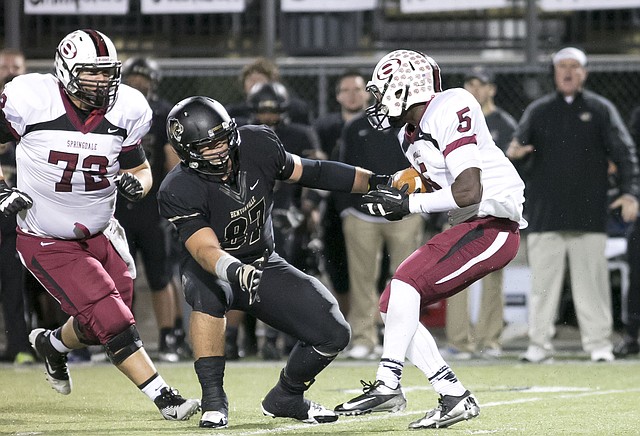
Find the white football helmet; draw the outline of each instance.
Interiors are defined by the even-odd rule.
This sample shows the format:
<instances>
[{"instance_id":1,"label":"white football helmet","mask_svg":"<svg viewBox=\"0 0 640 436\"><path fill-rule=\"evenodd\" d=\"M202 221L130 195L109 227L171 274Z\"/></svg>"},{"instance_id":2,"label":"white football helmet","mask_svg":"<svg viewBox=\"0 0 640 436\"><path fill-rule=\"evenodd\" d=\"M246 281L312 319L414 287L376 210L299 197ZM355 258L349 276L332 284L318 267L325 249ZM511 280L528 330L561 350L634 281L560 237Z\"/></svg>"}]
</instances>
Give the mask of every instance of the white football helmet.
<instances>
[{"instance_id":1,"label":"white football helmet","mask_svg":"<svg viewBox=\"0 0 640 436\"><path fill-rule=\"evenodd\" d=\"M55 55L55 66L56 76L69 94L73 96L90 107L109 110L116 100L117 92L121 79L121 63L117 58L115 46L107 36L97 30L86 29L75 31L66 36L58 45ZM81 71L99 72L106 72L110 78L106 81L102 80L81 80L78 76Z\"/></svg>"},{"instance_id":2,"label":"white football helmet","mask_svg":"<svg viewBox=\"0 0 640 436\"><path fill-rule=\"evenodd\" d=\"M437 92L442 92L440 70L436 62L430 57L420 52L400 49L390 52L381 59L376 66L371 79L368 83L366 89L374 95L375 103L366 110L370 124L377 130L384 130L394 127L399 127L403 124L399 119L412 105L429 102Z\"/></svg>"}]
</instances>

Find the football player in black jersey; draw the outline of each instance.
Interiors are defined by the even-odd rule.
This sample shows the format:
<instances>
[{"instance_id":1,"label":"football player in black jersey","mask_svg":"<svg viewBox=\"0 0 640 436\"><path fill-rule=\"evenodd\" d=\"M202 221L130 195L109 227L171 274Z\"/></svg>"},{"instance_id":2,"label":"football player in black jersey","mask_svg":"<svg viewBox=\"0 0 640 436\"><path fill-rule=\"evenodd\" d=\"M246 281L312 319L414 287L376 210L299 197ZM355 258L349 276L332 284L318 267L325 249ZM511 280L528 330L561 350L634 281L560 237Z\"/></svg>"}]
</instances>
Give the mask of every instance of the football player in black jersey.
<instances>
[{"instance_id":1,"label":"football player in black jersey","mask_svg":"<svg viewBox=\"0 0 640 436\"><path fill-rule=\"evenodd\" d=\"M262 401L262 411L266 416L292 418L309 423L324 423L336 421L338 417L333 411L302 397L315 378L350 341L350 328L339 309L336 300L320 281L294 268L274 251L272 215L274 184L279 180L318 189L365 193L372 186L387 183L388 177L376 175L367 170L336 162L307 159L287 152L276 134L265 126L237 126L220 103L207 97L196 96L185 99L174 106L167 119L167 131L170 142L182 160L165 178L158 194L160 213L174 223L189 254L181 261L181 273L186 299L193 309L190 322L196 372L202 388L202 416L199 427L224 428L228 422L228 401L223 389L225 330L225 313L231 309L242 310L299 340L292 351L276 385Z\"/></svg>"}]
</instances>

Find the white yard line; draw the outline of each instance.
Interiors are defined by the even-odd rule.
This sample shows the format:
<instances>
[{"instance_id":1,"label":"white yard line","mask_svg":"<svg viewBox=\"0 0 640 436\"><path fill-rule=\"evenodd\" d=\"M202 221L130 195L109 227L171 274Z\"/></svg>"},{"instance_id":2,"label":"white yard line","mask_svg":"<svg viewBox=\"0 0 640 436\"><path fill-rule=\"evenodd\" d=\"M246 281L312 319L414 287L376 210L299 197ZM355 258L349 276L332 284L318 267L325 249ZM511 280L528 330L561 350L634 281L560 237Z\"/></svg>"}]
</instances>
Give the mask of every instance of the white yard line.
<instances>
[{"instance_id":1,"label":"white yard line","mask_svg":"<svg viewBox=\"0 0 640 436\"><path fill-rule=\"evenodd\" d=\"M565 394L542 397L521 398L507 401L480 403L481 408L485 408L541 401L548 401L554 399L572 399L598 395L605 395L636 392L640 392L640 388L609 390L602 391L592 390L584 393L584 388L558 387L549 387L547 391L540 387L534 387L519 392L530 392L534 393L547 392L551 393L566 392L571 390L580 391L576 393ZM310 424L299 423L273 429L263 429L238 433L234 432L233 436L249 436L281 433L300 430L310 428ZM323 428L329 429L333 426L343 424L350 421L367 422L376 421L384 419L388 419L390 415L386 413L380 413L378 414L371 414L353 417L346 416L340 418L337 422L329 424L322 424ZM405 411L401 412L393 413L393 417L400 416L423 415L425 410L415 411L417 410ZM218 433L206 433L210 436L218 435L223 436L230 436L229 428ZM471 434L489 434L492 432L482 431L478 431ZM200 432L189 433L188 435L201 435L204 433ZM412 390L418 390L421 388L415 388Z\"/></svg>"}]
</instances>

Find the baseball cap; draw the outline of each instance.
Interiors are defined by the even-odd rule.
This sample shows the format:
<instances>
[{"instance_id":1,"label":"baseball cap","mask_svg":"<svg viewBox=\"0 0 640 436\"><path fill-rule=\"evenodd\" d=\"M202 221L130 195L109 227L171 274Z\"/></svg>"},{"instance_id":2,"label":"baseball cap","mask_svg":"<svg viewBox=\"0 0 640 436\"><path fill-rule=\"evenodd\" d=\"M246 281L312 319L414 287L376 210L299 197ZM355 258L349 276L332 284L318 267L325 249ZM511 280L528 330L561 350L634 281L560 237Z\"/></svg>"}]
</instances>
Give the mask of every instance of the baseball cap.
<instances>
[{"instance_id":1,"label":"baseball cap","mask_svg":"<svg viewBox=\"0 0 640 436\"><path fill-rule=\"evenodd\" d=\"M475 66L465 74L464 81L465 82L475 78L479 80L485 84L494 83L495 79L493 73L488 70L482 66Z\"/></svg>"},{"instance_id":2,"label":"baseball cap","mask_svg":"<svg viewBox=\"0 0 640 436\"><path fill-rule=\"evenodd\" d=\"M585 53L581 50L574 47L566 47L553 54L552 61L554 65L560 61L570 59L578 61L579 64L584 67L587 63L587 58Z\"/></svg>"}]
</instances>

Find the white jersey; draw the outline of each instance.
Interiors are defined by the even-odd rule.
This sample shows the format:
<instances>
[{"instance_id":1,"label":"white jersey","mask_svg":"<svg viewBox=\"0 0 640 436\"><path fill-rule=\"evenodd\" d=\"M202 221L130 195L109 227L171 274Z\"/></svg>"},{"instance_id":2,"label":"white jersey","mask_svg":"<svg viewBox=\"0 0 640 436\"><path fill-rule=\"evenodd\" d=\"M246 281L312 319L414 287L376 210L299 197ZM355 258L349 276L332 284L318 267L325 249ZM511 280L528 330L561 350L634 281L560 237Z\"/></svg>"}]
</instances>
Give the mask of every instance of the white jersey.
<instances>
[{"instance_id":1,"label":"white jersey","mask_svg":"<svg viewBox=\"0 0 640 436\"><path fill-rule=\"evenodd\" d=\"M120 169L119 157L122 152L139 146L141 139L150 129L152 112L144 96L138 91L125 85L120 85L116 102L106 114L93 113L84 122L80 119L56 78L50 74L26 74L15 78L7 84L3 92L5 99L3 111L11 127L20 137L16 150L17 174L17 188L32 197L33 207L17 215L18 226L25 231L39 236L63 239L77 239L96 234L106 228L114 212L117 193L115 178Z\"/></svg>"},{"instance_id":2,"label":"white jersey","mask_svg":"<svg viewBox=\"0 0 640 436\"><path fill-rule=\"evenodd\" d=\"M457 176L467 168L476 167L481 169L481 179L483 190L481 202L471 207L448 212L455 224L474 215L506 218L519 223L520 229L528 226L522 215L524 199L524 183L511 163L502 151L495 145L478 102L470 93L461 88L454 88L436 94L427 106L419 125L410 136L406 131L406 126L400 130L398 137L407 158L413 167L436 186L443 188L452 185Z\"/></svg>"}]
</instances>

